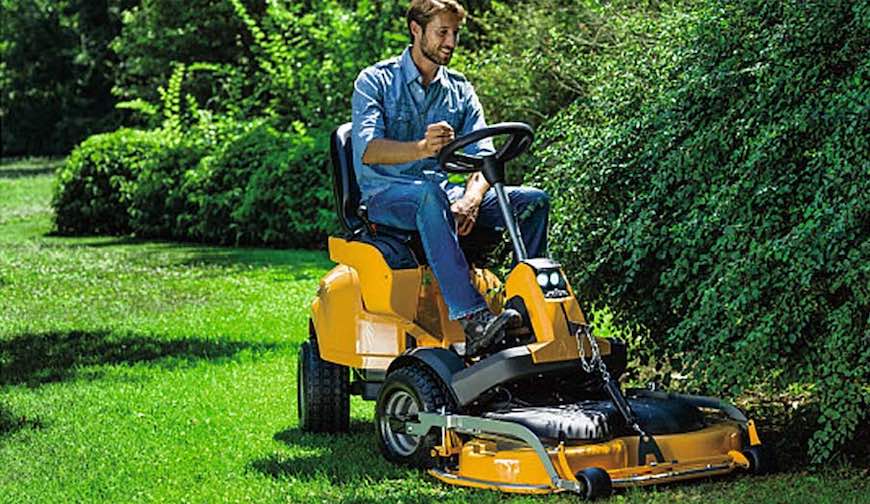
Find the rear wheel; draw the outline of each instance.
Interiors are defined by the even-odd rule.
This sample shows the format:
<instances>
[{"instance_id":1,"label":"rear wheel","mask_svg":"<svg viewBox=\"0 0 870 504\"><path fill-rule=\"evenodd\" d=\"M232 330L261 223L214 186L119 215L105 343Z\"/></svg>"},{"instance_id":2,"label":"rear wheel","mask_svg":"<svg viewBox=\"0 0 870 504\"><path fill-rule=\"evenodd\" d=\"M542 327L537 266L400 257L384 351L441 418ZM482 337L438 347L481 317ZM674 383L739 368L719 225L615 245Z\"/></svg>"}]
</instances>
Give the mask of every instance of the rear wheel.
<instances>
[{"instance_id":1,"label":"rear wheel","mask_svg":"<svg viewBox=\"0 0 870 504\"><path fill-rule=\"evenodd\" d=\"M428 468L433 466L436 460L432 455L432 449L440 443L440 431L433 429L424 436L407 435L403 431L403 426L406 421L414 421L419 412L437 412L444 408L449 412L452 408L452 402L442 389L437 379L429 372L419 366L409 366L396 370L388 375L380 391L375 410L375 423L380 450L385 457L392 462L419 468Z\"/></svg>"},{"instance_id":2,"label":"rear wheel","mask_svg":"<svg viewBox=\"0 0 870 504\"><path fill-rule=\"evenodd\" d=\"M302 344L297 361L297 411L300 428L305 431L318 432L344 432L348 430L349 422L349 371L347 367L329 362L321 359L316 340L312 338Z\"/></svg>"}]
</instances>

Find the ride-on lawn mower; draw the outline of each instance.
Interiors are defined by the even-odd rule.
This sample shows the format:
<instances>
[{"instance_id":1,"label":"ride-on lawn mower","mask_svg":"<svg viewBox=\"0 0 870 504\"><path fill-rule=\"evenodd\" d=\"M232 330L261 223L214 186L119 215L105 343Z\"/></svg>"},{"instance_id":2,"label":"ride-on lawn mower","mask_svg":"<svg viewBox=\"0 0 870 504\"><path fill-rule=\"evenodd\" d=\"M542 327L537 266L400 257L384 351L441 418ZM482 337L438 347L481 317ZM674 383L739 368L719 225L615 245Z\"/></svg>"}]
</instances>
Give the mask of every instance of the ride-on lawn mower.
<instances>
[{"instance_id":1,"label":"ride-on lawn mower","mask_svg":"<svg viewBox=\"0 0 870 504\"><path fill-rule=\"evenodd\" d=\"M754 424L736 408L718 399L643 389L621 390L618 381L626 366L626 348L623 342L594 337L560 265L547 258L528 258L503 187L505 163L523 152L532 142L532 128L522 123L501 123L454 140L440 152L438 160L443 170L456 173L481 172L495 189L517 261L503 286L495 275L480 266L501 237L470 234L461 244L472 267L473 281L496 313L506 306L520 312L523 323L507 329L505 338L480 356L469 358L464 355L464 332L458 322L450 320L416 233L369 222L359 200L350 144L350 123L334 131L331 146L338 213L346 235L329 238L330 257L338 264L323 278L311 307L310 339L302 344L298 364L298 415L301 429L317 432L338 432L348 429L350 394L376 401L375 424L380 450L389 461L427 469L431 475L448 484L524 493L574 492L590 499L609 494L613 488L725 474L741 468L758 474L770 471L772 460L762 448ZM460 152L463 147L488 137L505 137L505 142L493 155L473 156Z\"/></svg>"}]
</instances>

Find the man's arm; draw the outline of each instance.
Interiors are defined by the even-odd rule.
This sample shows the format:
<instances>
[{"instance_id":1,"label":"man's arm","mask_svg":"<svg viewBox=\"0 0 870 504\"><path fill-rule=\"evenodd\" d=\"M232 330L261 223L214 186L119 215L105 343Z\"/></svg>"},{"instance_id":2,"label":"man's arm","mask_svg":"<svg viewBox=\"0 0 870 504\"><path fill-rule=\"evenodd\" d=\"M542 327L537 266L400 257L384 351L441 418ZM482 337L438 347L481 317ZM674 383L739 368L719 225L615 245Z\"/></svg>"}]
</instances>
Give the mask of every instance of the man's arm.
<instances>
[{"instance_id":1,"label":"man's arm","mask_svg":"<svg viewBox=\"0 0 870 504\"><path fill-rule=\"evenodd\" d=\"M414 161L435 155L448 143L454 139L453 128L445 122L429 125L424 138L418 141L402 142L385 138L383 90L377 75L370 69L362 71L355 82L352 100L353 124L353 142L354 154L365 164L400 164Z\"/></svg>"},{"instance_id":2,"label":"man's arm","mask_svg":"<svg viewBox=\"0 0 870 504\"><path fill-rule=\"evenodd\" d=\"M453 129L446 121L428 125L425 137L419 141L403 142L382 138L371 139L362 157L362 162L366 164L398 164L410 162L436 155L444 146L454 139Z\"/></svg>"},{"instance_id":3,"label":"man's arm","mask_svg":"<svg viewBox=\"0 0 870 504\"><path fill-rule=\"evenodd\" d=\"M354 84L354 91L352 97L352 143L355 161L360 160L364 162L363 158L368 149L370 143L383 139L385 132L383 97L383 90L375 68L368 68L360 73Z\"/></svg>"}]
</instances>

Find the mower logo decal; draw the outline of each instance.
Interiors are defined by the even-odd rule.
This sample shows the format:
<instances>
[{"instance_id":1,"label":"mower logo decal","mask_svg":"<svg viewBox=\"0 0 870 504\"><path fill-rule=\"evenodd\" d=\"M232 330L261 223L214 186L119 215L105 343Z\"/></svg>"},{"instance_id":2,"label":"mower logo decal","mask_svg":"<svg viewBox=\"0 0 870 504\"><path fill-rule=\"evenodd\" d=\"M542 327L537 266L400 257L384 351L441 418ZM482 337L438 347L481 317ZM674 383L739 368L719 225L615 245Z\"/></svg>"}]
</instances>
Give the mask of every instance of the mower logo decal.
<instances>
[{"instance_id":1,"label":"mower logo decal","mask_svg":"<svg viewBox=\"0 0 870 504\"><path fill-rule=\"evenodd\" d=\"M514 482L520 474L520 464L519 460L513 459L496 459L495 461L498 478L503 481L510 482Z\"/></svg>"}]
</instances>

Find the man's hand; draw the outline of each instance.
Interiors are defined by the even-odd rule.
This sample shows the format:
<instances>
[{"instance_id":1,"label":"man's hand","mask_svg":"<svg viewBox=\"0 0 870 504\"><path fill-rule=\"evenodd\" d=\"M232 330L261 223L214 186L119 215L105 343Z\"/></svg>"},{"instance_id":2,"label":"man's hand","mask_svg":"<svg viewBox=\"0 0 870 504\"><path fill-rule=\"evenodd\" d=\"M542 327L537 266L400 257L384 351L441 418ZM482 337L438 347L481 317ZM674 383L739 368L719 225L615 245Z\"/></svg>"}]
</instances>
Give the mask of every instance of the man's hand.
<instances>
[{"instance_id":1,"label":"man's hand","mask_svg":"<svg viewBox=\"0 0 870 504\"><path fill-rule=\"evenodd\" d=\"M457 226L457 231L460 236L464 236L471 232L475 224L479 211L480 199L472 197L466 195L454 202L451 206L451 210L454 216Z\"/></svg>"},{"instance_id":2,"label":"man's hand","mask_svg":"<svg viewBox=\"0 0 870 504\"><path fill-rule=\"evenodd\" d=\"M424 158L436 155L446 145L454 139L454 130L447 122L443 121L437 123L428 125L426 133L424 138L418 142L418 146Z\"/></svg>"}]
</instances>

